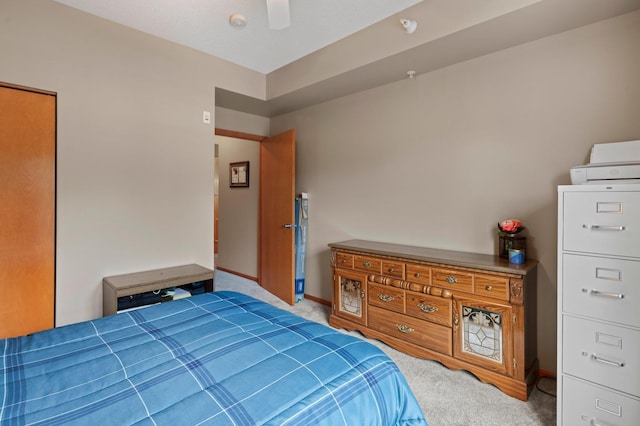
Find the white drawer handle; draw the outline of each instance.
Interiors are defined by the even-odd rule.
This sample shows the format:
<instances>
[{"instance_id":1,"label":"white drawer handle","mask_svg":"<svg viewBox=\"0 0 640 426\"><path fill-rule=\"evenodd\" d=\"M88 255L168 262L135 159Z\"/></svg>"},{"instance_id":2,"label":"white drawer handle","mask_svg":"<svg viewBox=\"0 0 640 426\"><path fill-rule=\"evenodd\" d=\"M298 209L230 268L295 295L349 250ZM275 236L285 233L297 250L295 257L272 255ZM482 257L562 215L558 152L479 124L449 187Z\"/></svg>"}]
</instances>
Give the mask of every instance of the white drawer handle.
<instances>
[{"instance_id":1,"label":"white drawer handle","mask_svg":"<svg viewBox=\"0 0 640 426\"><path fill-rule=\"evenodd\" d=\"M603 423L599 423L601 422L597 419L595 418L592 418L590 422L591 425L594 426L607 426Z\"/></svg>"},{"instance_id":2,"label":"white drawer handle","mask_svg":"<svg viewBox=\"0 0 640 426\"><path fill-rule=\"evenodd\" d=\"M624 367L624 362L614 361L608 360L600 357L596 354L594 353L592 354L591 355L591 359L598 362L617 367Z\"/></svg>"},{"instance_id":3,"label":"white drawer handle","mask_svg":"<svg viewBox=\"0 0 640 426\"><path fill-rule=\"evenodd\" d=\"M624 226L616 226L596 225L589 225L583 224L582 227L586 229L595 230L602 230L619 231L623 231L627 228Z\"/></svg>"},{"instance_id":4,"label":"white drawer handle","mask_svg":"<svg viewBox=\"0 0 640 426\"><path fill-rule=\"evenodd\" d=\"M589 293L590 295L606 297L618 299L624 299L624 294L613 293L609 292L605 292L593 289L589 290L583 287L582 292L585 293Z\"/></svg>"}]
</instances>

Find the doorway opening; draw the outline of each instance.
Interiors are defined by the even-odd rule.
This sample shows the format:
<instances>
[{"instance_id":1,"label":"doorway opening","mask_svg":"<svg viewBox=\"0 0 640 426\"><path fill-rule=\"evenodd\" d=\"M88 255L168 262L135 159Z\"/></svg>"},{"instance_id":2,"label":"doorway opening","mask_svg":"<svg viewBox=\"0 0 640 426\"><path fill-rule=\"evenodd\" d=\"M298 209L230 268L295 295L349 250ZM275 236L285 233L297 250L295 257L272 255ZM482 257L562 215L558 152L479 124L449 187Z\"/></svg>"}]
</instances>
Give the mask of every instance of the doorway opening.
<instances>
[{"instance_id":1,"label":"doorway opening","mask_svg":"<svg viewBox=\"0 0 640 426\"><path fill-rule=\"evenodd\" d=\"M267 137L215 128L214 215L214 260L216 268L254 281L259 282L258 262L259 256L259 236L260 142ZM245 186L239 186L231 180L238 175L231 176L231 163L247 163L250 172Z\"/></svg>"},{"instance_id":2,"label":"doorway opening","mask_svg":"<svg viewBox=\"0 0 640 426\"><path fill-rule=\"evenodd\" d=\"M295 264L295 231L293 227L295 195L295 130L289 130L271 138L220 129L216 129L216 141L219 145L217 174L218 184L218 250L216 268L223 270L257 281L264 288L291 305L295 304L294 288ZM246 185L234 185L233 165L244 164L247 170ZM245 150L233 152L243 145ZM254 163L259 169L256 174ZM225 174L228 166L229 174Z\"/></svg>"}]
</instances>

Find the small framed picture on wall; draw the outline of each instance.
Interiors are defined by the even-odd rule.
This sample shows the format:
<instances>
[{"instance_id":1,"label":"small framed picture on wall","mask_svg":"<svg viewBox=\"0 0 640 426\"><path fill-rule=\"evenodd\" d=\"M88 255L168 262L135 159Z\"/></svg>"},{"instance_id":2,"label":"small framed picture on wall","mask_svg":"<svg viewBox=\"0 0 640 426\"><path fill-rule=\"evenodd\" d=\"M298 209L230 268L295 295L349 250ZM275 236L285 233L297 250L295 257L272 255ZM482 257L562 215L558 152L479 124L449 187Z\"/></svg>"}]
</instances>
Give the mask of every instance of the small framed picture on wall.
<instances>
[{"instance_id":1,"label":"small framed picture on wall","mask_svg":"<svg viewBox=\"0 0 640 426\"><path fill-rule=\"evenodd\" d=\"M230 163L229 167L229 171L230 175L229 177L230 187L249 187L249 161L245 161L239 162Z\"/></svg>"}]
</instances>

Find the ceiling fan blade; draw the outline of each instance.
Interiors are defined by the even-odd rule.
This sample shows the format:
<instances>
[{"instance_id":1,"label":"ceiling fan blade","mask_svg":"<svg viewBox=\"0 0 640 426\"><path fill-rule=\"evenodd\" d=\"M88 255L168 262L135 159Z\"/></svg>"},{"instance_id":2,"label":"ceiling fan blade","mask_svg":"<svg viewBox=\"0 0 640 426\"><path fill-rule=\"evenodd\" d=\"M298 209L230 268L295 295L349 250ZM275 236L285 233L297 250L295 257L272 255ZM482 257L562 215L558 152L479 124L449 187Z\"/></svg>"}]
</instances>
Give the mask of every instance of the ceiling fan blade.
<instances>
[{"instance_id":1,"label":"ceiling fan blade","mask_svg":"<svg viewBox=\"0 0 640 426\"><path fill-rule=\"evenodd\" d=\"M290 17L289 0L266 0L267 10L270 30L271 29L277 30L286 28L290 26Z\"/></svg>"}]
</instances>

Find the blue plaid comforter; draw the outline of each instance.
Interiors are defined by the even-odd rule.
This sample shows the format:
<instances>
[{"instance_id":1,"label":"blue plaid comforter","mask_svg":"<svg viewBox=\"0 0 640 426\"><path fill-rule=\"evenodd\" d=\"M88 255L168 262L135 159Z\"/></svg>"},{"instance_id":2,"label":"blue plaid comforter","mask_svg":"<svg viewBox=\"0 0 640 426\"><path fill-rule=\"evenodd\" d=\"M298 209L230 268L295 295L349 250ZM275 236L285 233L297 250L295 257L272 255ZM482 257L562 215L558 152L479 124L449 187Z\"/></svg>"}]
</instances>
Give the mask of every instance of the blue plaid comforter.
<instances>
[{"instance_id":1,"label":"blue plaid comforter","mask_svg":"<svg viewBox=\"0 0 640 426\"><path fill-rule=\"evenodd\" d=\"M379 349L357 338L343 334L242 294L233 292L215 292L16 338L0 340L0 420L1 424L84 425L260 425L426 425L422 412L396 365Z\"/></svg>"}]
</instances>

